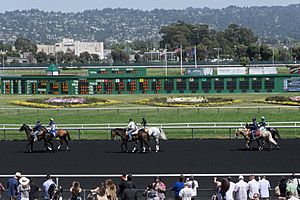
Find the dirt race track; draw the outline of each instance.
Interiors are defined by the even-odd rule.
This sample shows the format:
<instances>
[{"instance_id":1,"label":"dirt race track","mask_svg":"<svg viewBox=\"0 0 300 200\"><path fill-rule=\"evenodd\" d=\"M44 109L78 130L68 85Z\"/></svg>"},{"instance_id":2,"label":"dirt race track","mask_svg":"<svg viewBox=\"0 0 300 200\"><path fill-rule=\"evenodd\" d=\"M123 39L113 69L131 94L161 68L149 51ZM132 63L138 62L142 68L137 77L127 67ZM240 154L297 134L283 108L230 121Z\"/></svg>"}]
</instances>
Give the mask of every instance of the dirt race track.
<instances>
[{"instance_id":1,"label":"dirt race track","mask_svg":"<svg viewBox=\"0 0 300 200\"><path fill-rule=\"evenodd\" d=\"M125 154L120 152L120 141L71 141L70 148L71 152L60 151L53 153L46 153L42 151L42 144L36 144L34 153L27 153L25 147L26 141L0 141L0 150L1 154L0 159L1 166L0 173L2 175L14 174L17 170L25 174L48 174L46 173L58 174L119 174L123 172L129 172L133 174L168 174L172 173L177 174L183 173L192 174L205 174L228 173L232 174L255 173L286 173L299 172L300 160L298 157L300 154L300 139L280 140L281 149L271 151L265 150L261 152L256 150L252 151L245 150L245 140L220 140L207 139L203 140L170 140L161 142L161 152L133 153ZM151 178L136 179L136 182L143 188L153 179ZM94 187L99 183L99 179L95 179L86 181L84 188ZM199 179L200 185L206 185L210 189L212 177ZM165 181L169 186L177 179L173 178L169 178ZM71 180L66 178L62 181L66 184L70 186ZM115 179L117 183L119 179Z\"/></svg>"}]
</instances>

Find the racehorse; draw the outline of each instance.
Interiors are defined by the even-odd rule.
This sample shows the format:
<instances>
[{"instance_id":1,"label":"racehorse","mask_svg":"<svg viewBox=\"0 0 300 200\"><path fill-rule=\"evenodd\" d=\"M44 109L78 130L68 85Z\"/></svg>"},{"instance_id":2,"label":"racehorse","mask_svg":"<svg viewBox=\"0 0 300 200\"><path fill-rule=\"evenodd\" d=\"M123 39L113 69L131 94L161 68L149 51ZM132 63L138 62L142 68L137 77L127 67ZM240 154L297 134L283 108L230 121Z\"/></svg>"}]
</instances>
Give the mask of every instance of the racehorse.
<instances>
[{"instance_id":1,"label":"racehorse","mask_svg":"<svg viewBox=\"0 0 300 200\"><path fill-rule=\"evenodd\" d=\"M53 137L52 134L48 133L47 129L44 127L42 127L42 129L38 135L38 141L44 140L44 150L47 150L47 145L49 150L54 150L53 146L53 142L52 141ZM26 135L27 135L27 139L28 143L26 147L28 151L28 147L29 145L31 146L29 152L33 152L34 136L32 134L32 130L29 125L23 124L20 128L19 130L20 132L25 131ZM50 144L50 148L49 146Z\"/></svg>"},{"instance_id":2,"label":"racehorse","mask_svg":"<svg viewBox=\"0 0 300 200\"><path fill-rule=\"evenodd\" d=\"M59 151L64 142L66 145L66 150L69 151L69 148L68 144L69 144L68 140L71 140L70 134L69 134L68 130L62 129L56 129L56 138L58 138L60 143L59 147L58 145L58 149Z\"/></svg>"},{"instance_id":3,"label":"racehorse","mask_svg":"<svg viewBox=\"0 0 300 200\"><path fill-rule=\"evenodd\" d=\"M166 140L167 140L167 138L163 130L163 129L155 127L152 127L148 128L143 129L148 133L150 137L154 138L154 139L156 142L156 152L158 152L160 148L159 143L160 145L159 139Z\"/></svg>"},{"instance_id":4,"label":"racehorse","mask_svg":"<svg viewBox=\"0 0 300 200\"><path fill-rule=\"evenodd\" d=\"M250 146L251 143L256 140L259 146L259 151L263 150L264 146L264 144L267 142L269 145L271 150L272 148L272 147L271 143L277 146L277 142L272 138L272 133L266 130L260 130L260 136L254 139L253 140L250 136L250 128L248 124L246 124L245 128L240 128L236 129L235 136L237 138L239 134L243 135L246 141L246 147L249 149L251 149ZM260 139L262 139L262 145L260 145L259 140Z\"/></svg>"},{"instance_id":5,"label":"racehorse","mask_svg":"<svg viewBox=\"0 0 300 200\"><path fill-rule=\"evenodd\" d=\"M151 149L149 143L149 135L144 130L140 129L141 130L138 130L137 134L133 134L132 137L132 142L135 142L135 146L132 152L135 152L137 145L138 140L140 143L140 149L144 149L143 150L144 153L146 150L146 146L151 152ZM111 139L115 139L117 137L115 136L120 136L122 141L121 146L122 152L127 152L128 152L128 147L127 143L129 142L129 137L126 133L126 129L122 128L111 129ZM126 151L124 151L124 147L123 149L124 144L126 148Z\"/></svg>"}]
</instances>

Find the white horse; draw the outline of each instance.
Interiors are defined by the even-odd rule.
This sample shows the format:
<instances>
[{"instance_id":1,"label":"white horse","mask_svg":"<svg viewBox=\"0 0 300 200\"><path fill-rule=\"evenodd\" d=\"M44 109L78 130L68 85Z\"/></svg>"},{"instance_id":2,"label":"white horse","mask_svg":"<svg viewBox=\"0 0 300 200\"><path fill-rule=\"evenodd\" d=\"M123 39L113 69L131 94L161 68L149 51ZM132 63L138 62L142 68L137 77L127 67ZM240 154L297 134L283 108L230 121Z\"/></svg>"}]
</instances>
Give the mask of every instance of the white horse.
<instances>
[{"instance_id":1,"label":"white horse","mask_svg":"<svg viewBox=\"0 0 300 200\"><path fill-rule=\"evenodd\" d=\"M145 129L145 130L149 135L149 136L154 138L156 142L156 152L158 152L160 148L159 145L159 141L160 139L165 140L167 140L167 138L162 128L152 127L148 128Z\"/></svg>"}]
</instances>

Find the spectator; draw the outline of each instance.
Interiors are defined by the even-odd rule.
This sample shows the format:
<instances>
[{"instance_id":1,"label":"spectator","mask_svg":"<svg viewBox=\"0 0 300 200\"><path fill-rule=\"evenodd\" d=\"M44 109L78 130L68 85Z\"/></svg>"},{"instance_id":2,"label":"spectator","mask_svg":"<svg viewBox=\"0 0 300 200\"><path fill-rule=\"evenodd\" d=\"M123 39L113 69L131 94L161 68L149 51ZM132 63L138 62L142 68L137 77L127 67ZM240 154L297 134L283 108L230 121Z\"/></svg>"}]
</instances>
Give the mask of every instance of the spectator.
<instances>
[{"instance_id":1,"label":"spectator","mask_svg":"<svg viewBox=\"0 0 300 200\"><path fill-rule=\"evenodd\" d=\"M46 179L46 180L43 184L43 193L44 199L49 200L47 199L51 199L51 195L48 195L53 193L56 186L56 185L53 181L50 174L47 174Z\"/></svg>"},{"instance_id":2,"label":"spectator","mask_svg":"<svg viewBox=\"0 0 300 200\"><path fill-rule=\"evenodd\" d=\"M192 190L192 198L190 199L195 200L197 196L197 190L199 186L198 183L198 181L194 179L195 178L191 175L187 183L188 183L189 186Z\"/></svg>"},{"instance_id":3,"label":"spectator","mask_svg":"<svg viewBox=\"0 0 300 200\"><path fill-rule=\"evenodd\" d=\"M0 183L0 199L2 196L2 194L5 190L5 188L1 182Z\"/></svg>"},{"instance_id":4,"label":"spectator","mask_svg":"<svg viewBox=\"0 0 300 200\"><path fill-rule=\"evenodd\" d=\"M166 185L162 182L160 177L155 177L153 185L154 190L157 191L159 199L162 200L163 200L167 197L165 196L166 190Z\"/></svg>"},{"instance_id":5,"label":"spectator","mask_svg":"<svg viewBox=\"0 0 300 200\"><path fill-rule=\"evenodd\" d=\"M259 182L257 181L256 180L254 175L252 175L249 177L248 188L249 194L249 198L252 200L254 199L253 195L255 194L259 194Z\"/></svg>"},{"instance_id":6,"label":"spectator","mask_svg":"<svg viewBox=\"0 0 300 200\"><path fill-rule=\"evenodd\" d=\"M19 183L19 179L21 178L21 174L20 172L16 172L15 176L12 178L8 179L7 186L8 194L8 198L11 200L17 200L18 196L17 187L18 189Z\"/></svg>"},{"instance_id":7,"label":"spectator","mask_svg":"<svg viewBox=\"0 0 300 200\"><path fill-rule=\"evenodd\" d=\"M295 174L292 174L292 177L293 183L296 187L297 188L299 184L300 187L300 182L298 178L297 180L297 176L296 178ZM296 191L296 195L295 196L296 198L300 198L300 195L298 189Z\"/></svg>"},{"instance_id":8,"label":"spectator","mask_svg":"<svg viewBox=\"0 0 300 200\"><path fill-rule=\"evenodd\" d=\"M80 197L82 190L80 186L80 183L76 181L75 181L72 183L72 187L70 189L70 194L71 192L69 200L81 200L81 197Z\"/></svg>"},{"instance_id":9,"label":"spectator","mask_svg":"<svg viewBox=\"0 0 300 200\"><path fill-rule=\"evenodd\" d=\"M24 177L22 177L21 179L20 177L19 183L20 183L17 189L17 190L20 195L20 199L23 200L29 200L30 184L29 186L30 180L28 178Z\"/></svg>"},{"instance_id":10,"label":"spectator","mask_svg":"<svg viewBox=\"0 0 300 200\"><path fill-rule=\"evenodd\" d=\"M127 189L129 184L130 186L131 187L136 188L134 182L132 180L133 178L131 174L128 174L127 178L126 187Z\"/></svg>"},{"instance_id":11,"label":"spectator","mask_svg":"<svg viewBox=\"0 0 300 200\"><path fill-rule=\"evenodd\" d=\"M124 200L123 195L124 195L124 191L126 187L127 180L127 176L126 173L123 173L121 177L121 182L120 180L119 187L117 193L117 195L120 200Z\"/></svg>"},{"instance_id":12,"label":"spectator","mask_svg":"<svg viewBox=\"0 0 300 200\"><path fill-rule=\"evenodd\" d=\"M137 200L137 188L136 190L135 186L132 181L128 181L126 187L126 189L124 191L124 200Z\"/></svg>"},{"instance_id":13,"label":"spectator","mask_svg":"<svg viewBox=\"0 0 300 200\"><path fill-rule=\"evenodd\" d=\"M212 199L225 199L225 196L230 187L230 183L229 182L227 179L222 179L222 181L217 181L217 177L214 177L214 182L216 185L217 190L217 194L215 195L213 195Z\"/></svg>"},{"instance_id":14,"label":"spectator","mask_svg":"<svg viewBox=\"0 0 300 200\"><path fill-rule=\"evenodd\" d=\"M117 198L116 190L116 186L111 179L107 179L105 184L106 186L106 193L109 200L116 200Z\"/></svg>"},{"instance_id":15,"label":"spectator","mask_svg":"<svg viewBox=\"0 0 300 200\"><path fill-rule=\"evenodd\" d=\"M234 200L233 195L234 190L235 186L235 184L232 179L233 178L229 177L227 179L229 182L229 188L225 195L225 199L228 200Z\"/></svg>"},{"instance_id":16,"label":"spectator","mask_svg":"<svg viewBox=\"0 0 300 200\"><path fill-rule=\"evenodd\" d=\"M149 184L147 188L146 189L143 194L146 198L148 200L160 200L160 198L158 196L158 192L153 188L153 184Z\"/></svg>"},{"instance_id":17,"label":"spectator","mask_svg":"<svg viewBox=\"0 0 300 200\"><path fill-rule=\"evenodd\" d=\"M279 186L279 194L280 192L278 199L283 200L285 199L286 195L286 190L287 184L286 186L286 181L285 177L283 177L280 179Z\"/></svg>"},{"instance_id":18,"label":"spectator","mask_svg":"<svg viewBox=\"0 0 300 200\"><path fill-rule=\"evenodd\" d=\"M287 199L290 200L297 200L299 199L295 197L292 192L288 191L290 192L287 192Z\"/></svg>"},{"instance_id":19,"label":"spectator","mask_svg":"<svg viewBox=\"0 0 300 200\"><path fill-rule=\"evenodd\" d=\"M286 188L286 192L288 192L292 193L292 194L295 198L297 194L296 195L297 191L297 185L294 184L292 179L288 179Z\"/></svg>"},{"instance_id":20,"label":"spectator","mask_svg":"<svg viewBox=\"0 0 300 200\"><path fill-rule=\"evenodd\" d=\"M184 184L184 188L180 190L179 195L180 199L183 200L191 200L192 194L192 190L193 189L189 188L189 184L187 182L185 183Z\"/></svg>"},{"instance_id":21,"label":"spectator","mask_svg":"<svg viewBox=\"0 0 300 200\"><path fill-rule=\"evenodd\" d=\"M91 190L92 193L96 194L97 200L108 200L106 192L106 188L104 183L100 183L100 185L95 189Z\"/></svg>"},{"instance_id":22,"label":"spectator","mask_svg":"<svg viewBox=\"0 0 300 200\"><path fill-rule=\"evenodd\" d=\"M247 191L248 185L244 180L244 178L241 174L238 178L239 180L240 181L236 183L234 190L234 194L235 200L247 200Z\"/></svg>"},{"instance_id":23,"label":"spectator","mask_svg":"<svg viewBox=\"0 0 300 200\"><path fill-rule=\"evenodd\" d=\"M38 194L41 190L41 188L36 184L35 183L33 180L30 180L30 189L31 187L29 194L29 200L37 200L39 196L39 194Z\"/></svg>"},{"instance_id":24,"label":"spectator","mask_svg":"<svg viewBox=\"0 0 300 200\"><path fill-rule=\"evenodd\" d=\"M174 190L175 192L175 200L180 200L179 194L180 190L184 188L184 184L185 178L182 174L181 176L180 174L179 181L176 182L171 190Z\"/></svg>"},{"instance_id":25,"label":"spectator","mask_svg":"<svg viewBox=\"0 0 300 200\"><path fill-rule=\"evenodd\" d=\"M261 180L259 180L259 184L260 196L263 200L269 200L270 197L269 192L271 188L269 181L266 178L266 176L263 176Z\"/></svg>"}]
</instances>

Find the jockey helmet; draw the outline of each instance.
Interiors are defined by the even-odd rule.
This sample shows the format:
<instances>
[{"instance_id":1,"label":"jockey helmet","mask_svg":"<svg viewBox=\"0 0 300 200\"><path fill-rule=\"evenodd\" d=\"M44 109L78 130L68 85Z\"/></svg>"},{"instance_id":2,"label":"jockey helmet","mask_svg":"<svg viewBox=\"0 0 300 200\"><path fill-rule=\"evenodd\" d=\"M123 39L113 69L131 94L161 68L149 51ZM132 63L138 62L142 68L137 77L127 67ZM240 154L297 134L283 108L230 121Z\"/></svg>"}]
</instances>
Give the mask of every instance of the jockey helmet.
<instances>
[{"instance_id":1,"label":"jockey helmet","mask_svg":"<svg viewBox=\"0 0 300 200\"><path fill-rule=\"evenodd\" d=\"M252 118L252 121L256 121L256 118Z\"/></svg>"},{"instance_id":2,"label":"jockey helmet","mask_svg":"<svg viewBox=\"0 0 300 200\"><path fill-rule=\"evenodd\" d=\"M133 121L131 117L129 120L130 122Z\"/></svg>"},{"instance_id":3,"label":"jockey helmet","mask_svg":"<svg viewBox=\"0 0 300 200\"><path fill-rule=\"evenodd\" d=\"M48 119L51 121L54 121L53 118Z\"/></svg>"},{"instance_id":4,"label":"jockey helmet","mask_svg":"<svg viewBox=\"0 0 300 200\"><path fill-rule=\"evenodd\" d=\"M265 117L263 116L260 118L263 120L265 120Z\"/></svg>"},{"instance_id":5,"label":"jockey helmet","mask_svg":"<svg viewBox=\"0 0 300 200\"><path fill-rule=\"evenodd\" d=\"M40 119L39 121L38 119L36 123L40 123Z\"/></svg>"}]
</instances>

